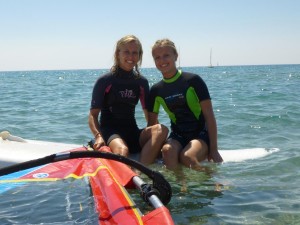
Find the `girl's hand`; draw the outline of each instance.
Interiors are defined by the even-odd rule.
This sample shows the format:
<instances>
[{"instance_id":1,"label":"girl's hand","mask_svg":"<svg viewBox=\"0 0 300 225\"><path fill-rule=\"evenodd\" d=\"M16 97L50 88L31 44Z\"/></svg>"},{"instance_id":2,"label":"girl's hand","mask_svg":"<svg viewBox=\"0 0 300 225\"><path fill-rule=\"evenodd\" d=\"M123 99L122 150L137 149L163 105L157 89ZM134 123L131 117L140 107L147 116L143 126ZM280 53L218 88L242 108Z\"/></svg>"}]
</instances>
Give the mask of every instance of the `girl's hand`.
<instances>
[{"instance_id":1,"label":"girl's hand","mask_svg":"<svg viewBox=\"0 0 300 225\"><path fill-rule=\"evenodd\" d=\"M105 146L105 142L101 135L96 135L95 139L95 143L94 143L93 147L95 150L99 150L102 146Z\"/></svg>"}]
</instances>

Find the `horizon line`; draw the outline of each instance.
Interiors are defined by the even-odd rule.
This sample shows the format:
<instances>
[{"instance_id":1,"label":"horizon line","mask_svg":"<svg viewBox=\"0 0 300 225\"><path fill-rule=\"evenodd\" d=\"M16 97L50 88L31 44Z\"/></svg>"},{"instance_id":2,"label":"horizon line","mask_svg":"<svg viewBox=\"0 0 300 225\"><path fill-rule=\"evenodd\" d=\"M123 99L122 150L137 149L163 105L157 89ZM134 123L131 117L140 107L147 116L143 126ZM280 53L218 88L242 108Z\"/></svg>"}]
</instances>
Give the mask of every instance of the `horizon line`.
<instances>
[{"instance_id":1,"label":"horizon line","mask_svg":"<svg viewBox=\"0 0 300 225\"><path fill-rule=\"evenodd\" d=\"M288 64L282 63L284 64L253 64L235 65L217 65L212 67L208 66L181 66L177 68L181 68L197 67L204 68L209 68L211 69L221 67L237 67L242 66L240 67L247 66L272 66L291 65L300 65L300 64L295 63L297 64L291 63L293 64ZM110 70L110 68L88 68L76 69L72 68L74 69L35 69L17 70L0 70L0 72L23 72L40 71L63 71L82 70ZM146 69L158 69L155 67L142 67L141 70Z\"/></svg>"}]
</instances>

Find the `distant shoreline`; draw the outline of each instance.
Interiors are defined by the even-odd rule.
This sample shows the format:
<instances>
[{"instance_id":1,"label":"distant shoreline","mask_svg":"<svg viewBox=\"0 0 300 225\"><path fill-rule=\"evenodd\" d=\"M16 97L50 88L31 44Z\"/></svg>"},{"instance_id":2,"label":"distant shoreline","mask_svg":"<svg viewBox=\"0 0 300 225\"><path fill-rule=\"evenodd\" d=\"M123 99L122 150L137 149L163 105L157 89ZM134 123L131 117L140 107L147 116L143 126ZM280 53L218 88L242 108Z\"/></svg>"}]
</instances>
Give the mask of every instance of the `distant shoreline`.
<instances>
[{"instance_id":1,"label":"distant shoreline","mask_svg":"<svg viewBox=\"0 0 300 225\"><path fill-rule=\"evenodd\" d=\"M110 70L110 68L87 68L85 69L35 69L29 70L31 69L25 70L0 70L0 72L27 72L46 71L70 71L89 70ZM250 64L248 65L220 65L212 67L214 68L218 68L223 67L221 68L228 67L246 67L257 66L255 67L262 66L295 66L300 65L300 64L260 64L254 65L256 64L250 65ZM179 68L196 68L194 67L203 68L208 68L208 66L182 66ZM146 69L157 69L154 67L142 67L141 70Z\"/></svg>"}]
</instances>

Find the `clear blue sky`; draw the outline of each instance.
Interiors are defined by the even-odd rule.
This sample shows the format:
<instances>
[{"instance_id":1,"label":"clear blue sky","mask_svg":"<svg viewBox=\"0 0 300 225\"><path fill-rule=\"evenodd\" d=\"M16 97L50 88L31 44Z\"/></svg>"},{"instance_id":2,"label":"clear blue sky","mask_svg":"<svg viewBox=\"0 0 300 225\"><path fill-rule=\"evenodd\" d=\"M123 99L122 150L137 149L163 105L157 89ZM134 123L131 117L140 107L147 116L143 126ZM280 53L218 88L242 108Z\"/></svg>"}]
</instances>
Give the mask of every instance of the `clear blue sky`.
<instances>
[{"instance_id":1,"label":"clear blue sky","mask_svg":"<svg viewBox=\"0 0 300 225\"><path fill-rule=\"evenodd\" d=\"M112 64L112 57L116 41L121 37L127 34L134 34L141 40L144 50L144 55L142 67L155 67L151 55L151 47L157 39L168 37L174 41L180 51L180 66L208 66L210 49L212 49L212 64L227 65L281 64L300 64L300 1L296 0L155 0L114 0L0 0L0 71L15 70L72 69L91 69L110 68Z\"/></svg>"}]
</instances>

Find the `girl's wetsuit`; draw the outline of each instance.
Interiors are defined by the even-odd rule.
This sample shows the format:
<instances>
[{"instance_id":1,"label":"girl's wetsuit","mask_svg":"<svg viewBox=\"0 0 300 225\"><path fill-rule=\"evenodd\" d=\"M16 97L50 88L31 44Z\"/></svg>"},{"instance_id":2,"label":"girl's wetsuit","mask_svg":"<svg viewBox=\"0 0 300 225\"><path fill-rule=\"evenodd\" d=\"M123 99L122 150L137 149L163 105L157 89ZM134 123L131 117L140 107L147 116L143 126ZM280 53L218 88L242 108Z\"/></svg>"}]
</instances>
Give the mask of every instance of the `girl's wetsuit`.
<instances>
[{"instance_id":1,"label":"girl's wetsuit","mask_svg":"<svg viewBox=\"0 0 300 225\"><path fill-rule=\"evenodd\" d=\"M169 79L164 79L152 86L150 92L148 110L150 112L159 113L160 104L162 106L168 115L171 121L171 131L170 137L179 141L183 147L192 139L202 139L209 145L209 141L205 121L200 105L200 101L210 99L210 95L207 86L200 76L190 73L178 71L175 76Z\"/></svg>"},{"instance_id":2,"label":"girl's wetsuit","mask_svg":"<svg viewBox=\"0 0 300 225\"><path fill-rule=\"evenodd\" d=\"M142 130L138 128L135 117L135 108L139 100L140 100L143 109L146 108L149 92L149 85L147 79L140 75L138 75L133 71L128 72L119 68L115 73L110 72L103 75L96 81L93 91L91 105L91 109L100 109L101 113L99 122L100 126L100 130L105 141L108 145L109 138L115 134L119 135L127 144L131 153L140 152L141 150L139 143L139 137Z\"/></svg>"}]
</instances>

